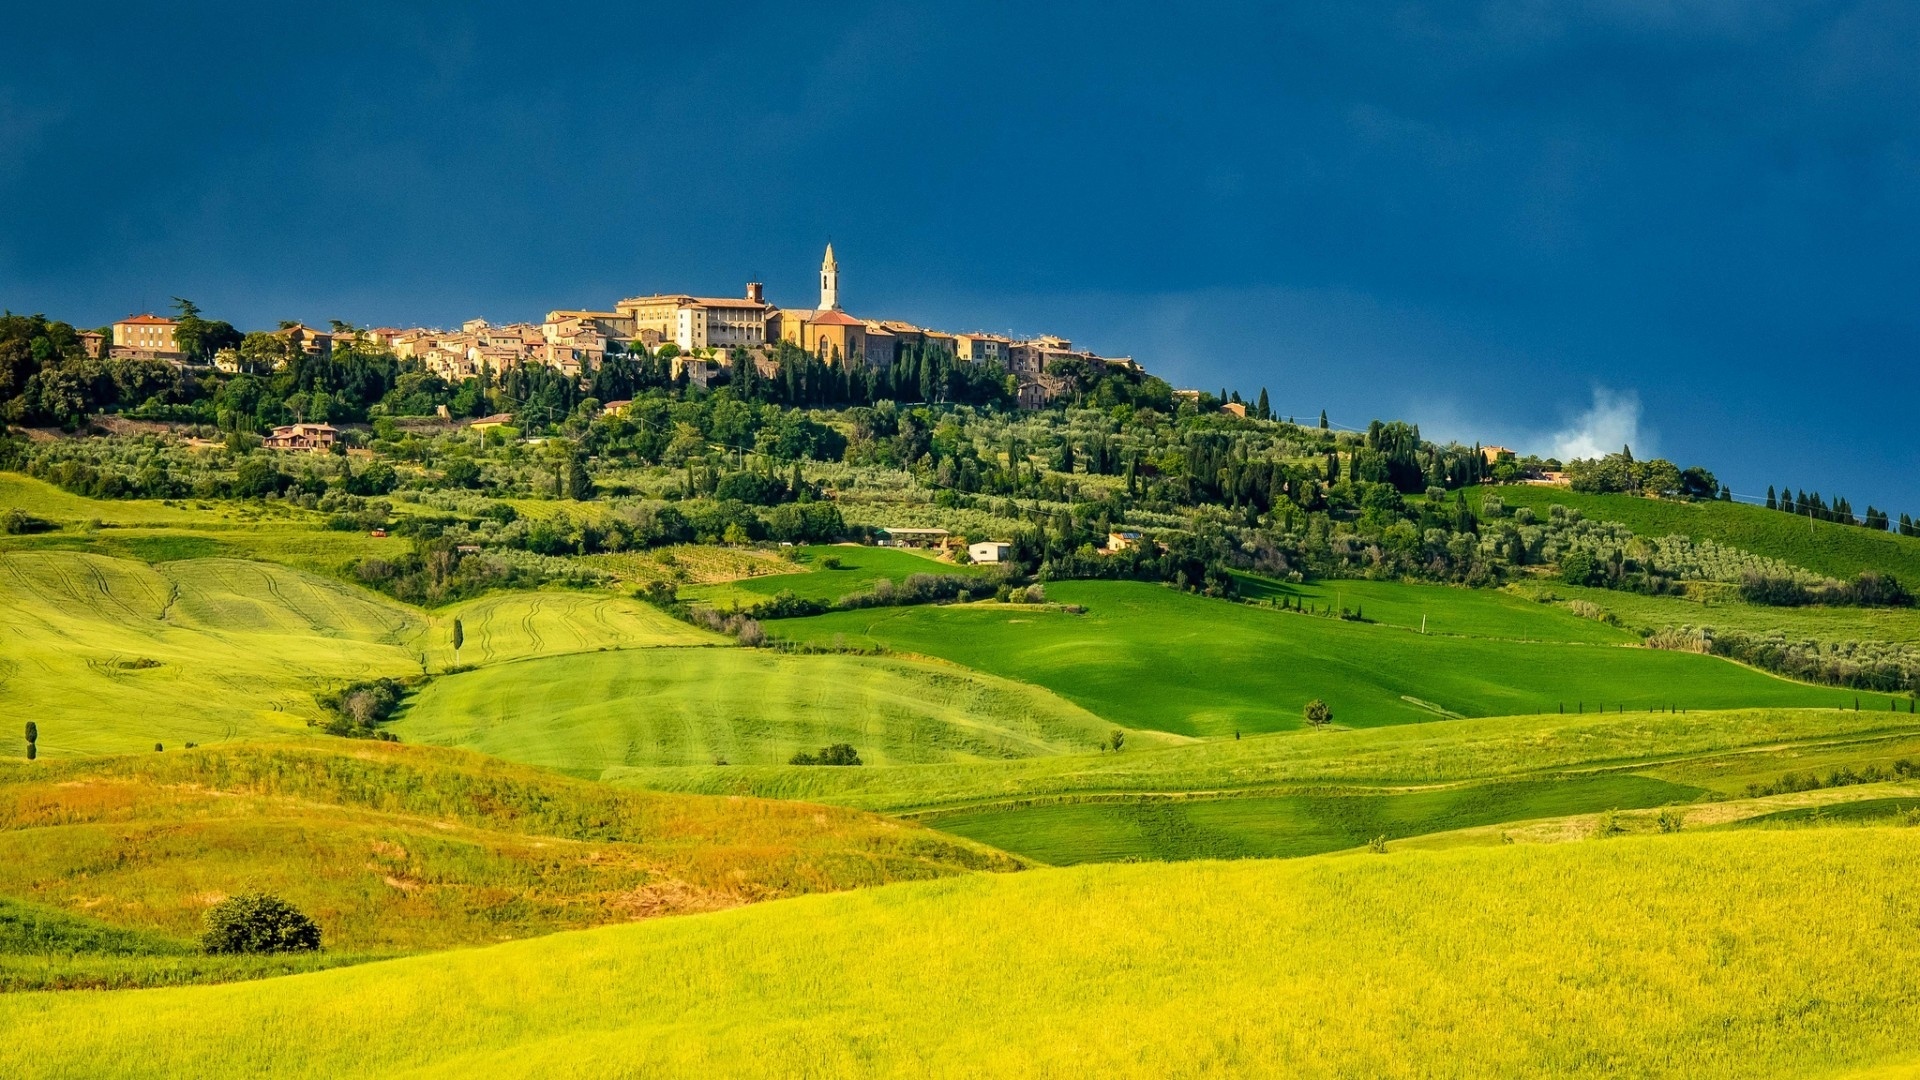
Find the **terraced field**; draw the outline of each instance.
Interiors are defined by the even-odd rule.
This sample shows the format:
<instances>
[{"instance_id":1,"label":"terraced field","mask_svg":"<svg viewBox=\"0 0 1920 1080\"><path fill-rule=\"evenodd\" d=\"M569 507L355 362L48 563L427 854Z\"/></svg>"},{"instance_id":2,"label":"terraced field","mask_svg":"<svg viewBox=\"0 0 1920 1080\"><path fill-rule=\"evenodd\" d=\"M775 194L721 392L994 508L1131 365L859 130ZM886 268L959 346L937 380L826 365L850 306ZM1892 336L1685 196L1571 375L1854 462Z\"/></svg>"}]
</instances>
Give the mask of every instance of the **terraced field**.
<instances>
[{"instance_id":1,"label":"terraced field","mask_svg":"<svg viewBox=\"0 0 1920 1080\"><path fill-rule=\"evenodd\" d=\"M503 665L437 679L417 696L389 729L406 741L458 746L590 777L622 766L785 763L795 751L851 742L869 765L1009 758L1089 750L1107 738L1112 725L1045 690L933 662L841 655L796 656L734 648L650 648L574 655ZM1142 741L1171 741L1142 733Z\"/></svg>"},{"instance_id":2,"label":"terraced field","mask_svg":"<svg viewBox=\"0 0 1920 1080\"><path fill-rule=\"evenodd\" d=\"M1387 1077L1670 1077L1835 1076L1914 1062L1910 1033L1920 1026L1920 957L1897 936L1917 915L1910 885L1920 867L1911 829L1733 832L1303 859L1087 867L910 884L350 968L255 985L19 997L0 1023L0 1071L9 1076L150 1076L791 1075L800 1063L817 1074L921 1077L999 1075Z\"/></svg>"}]
</instances>

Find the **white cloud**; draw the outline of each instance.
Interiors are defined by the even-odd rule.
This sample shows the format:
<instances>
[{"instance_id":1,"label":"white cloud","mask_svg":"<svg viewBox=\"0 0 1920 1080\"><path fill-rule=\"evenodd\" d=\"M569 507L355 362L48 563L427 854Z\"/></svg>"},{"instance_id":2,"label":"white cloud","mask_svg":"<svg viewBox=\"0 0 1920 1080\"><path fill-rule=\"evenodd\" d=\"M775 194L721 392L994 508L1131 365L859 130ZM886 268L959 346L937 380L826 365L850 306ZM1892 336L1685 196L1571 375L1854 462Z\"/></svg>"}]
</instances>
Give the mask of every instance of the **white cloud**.
<instances>
[{"instance_id":1,"label":"white cloud","mask_svg":"<svg viewBox=\"0 0 1920 1080\"><path fill-rule=\"evenodd\" d=\"M1641 404L1637 392L1631 390L1617 393L1605 387L1595 386L1592 406L1553 436L1553 456L1563 461L1598 457L1617 452L1624 446L1632 447L1636 458L1654 457L1650 434L1641 430Z\"/></svg>"}]
</instances>

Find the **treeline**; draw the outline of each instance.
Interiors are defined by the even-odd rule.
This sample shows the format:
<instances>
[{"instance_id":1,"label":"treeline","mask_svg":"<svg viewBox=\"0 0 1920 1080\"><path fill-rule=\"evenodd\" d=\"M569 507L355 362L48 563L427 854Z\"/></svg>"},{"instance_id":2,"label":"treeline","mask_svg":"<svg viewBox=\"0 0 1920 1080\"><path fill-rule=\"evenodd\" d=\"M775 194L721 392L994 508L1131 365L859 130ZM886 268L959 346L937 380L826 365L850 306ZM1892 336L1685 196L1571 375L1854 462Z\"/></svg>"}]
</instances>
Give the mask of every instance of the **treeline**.
<instances>
[{"instance_id":1,"label":"treeline","mask_svg":"<svg viewBox=\"0 0 1920 1080\"><path fill-rule=\"evenodd\" d=\"M1745 575L1739 584L1739 594L1747 603L1789 607L1814 605L1880 607L1911 607L1915 601L1912 595L1894 576L1874 571L1864 571L1851 582L1832 581L1809 583L1799 578L1751 573Z\"/></svg>"},{"instance_id":2,"label":"treeline","mask_svg":"<svg viewBox=\"0 0 1920 1080\"><path fill-rule=\"evenodd\" d=\"M1862 517L1856 517L1848 499L1836 496L1830 504L1824 500L1817 490L1811 493L1784 488L1777 495L1774 486L1769 486L1765 504L1768 509L1840 524L1859 526L1879 531L1888 531L1892 525L1889 513L1869 505ZM1920 536L1920 532L1908 514L1902 513L1899 520L1899 534L1905 536Z\"/></svg>"},{"instance_id":3,"label":"treeline","mask_svg":"<svg viewBox=\"0 0 1920 1080\"><path fill-rule=\"evenodd\" d=\"M1620 452L1593 459L1569 461L1565 467L1572 490L1585 493L1620 493L1697 500L1732 500L1731 492L1723 488L1712 473L1701 467L1680 468L1666 459L1636 461L1629 446Z\"/></svg>"}]
</instances>

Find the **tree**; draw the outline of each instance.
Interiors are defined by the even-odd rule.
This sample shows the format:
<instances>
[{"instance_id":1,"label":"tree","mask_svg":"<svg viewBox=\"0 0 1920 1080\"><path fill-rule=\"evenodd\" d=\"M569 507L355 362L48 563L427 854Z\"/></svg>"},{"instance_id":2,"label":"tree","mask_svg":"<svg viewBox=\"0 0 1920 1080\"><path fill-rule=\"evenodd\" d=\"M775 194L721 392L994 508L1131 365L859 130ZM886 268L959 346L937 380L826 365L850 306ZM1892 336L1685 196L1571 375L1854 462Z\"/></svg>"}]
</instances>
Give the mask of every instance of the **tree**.
<instances>
[{"instance_id":1,"label":"tree","mask_svg":"<svg viewBox=\"0 0 1920 1080\"><path fill-rule=\"evenodd\" d=\"M319 950L321 942L321 931L312 920L278 897L264 893L244 893L216 903L205 915L202 945L205 952L219 954L261 954Z\"/></svg>"},{"instance_id":2,"label":"tree","mask_svg":"<svg viewBox=\"0 0 1920 1080\"><path fill-rule=\"evenodd\" d=\"M451 641L455 656L455 664L458 665L459 652L464 642L463 624L460 618L456 617L453 624Z\"/></svg>"},{"instance_id":3,"label":"tree","mask_svg":"<svg viewBox=\"0 0 1920 1080\"><path fill-rule=\"evenodd\" d=\"M1329 429L1329 423L1326 411L1323 409L1320 414L1319 421L1319 425L1320 430L1325 431Z\"/></svg>"},{"instance_id":4,"label":"tree","mask_svg":"<svg viewBox=\"0 0 1920 1080\"><path fill-rule=\"evenodd\" d=\"M1273 420L1267 388L1263 386L1259 395L1257 409L1258 418L1262 420Z\"/></svg>"},{"instance_id":5,"label":"tree","mask_svg":"<svg viewBox=\"0 0 1920 1080\"><path fill-rule=\"evenodd\" d=\"M587 500L593 498L594 486L586 467L584 455L576 452L568 457L565 484L567 497L577 500Z\"/></svg>"},{"instance_id":6,"label":"tree","mask_svg":"<svg viewBox=\"0 0 1920 1080\"><path fill-rule=\"evenodd\" d=\"M795 753L789 760L789 764L798 765L841 766L858 766L863 764L854 747L845 743L837 743L824 748L816 754L810 754L803 751Z\"/></svg>"},{"instance_id":7,"label":"tree","mask_svg":"<svg viewBox=\"0 0 1920 1080\"><path fill-rule=\"evenodd\" d=\"M1116 728L1111 731L1108 742L1113 752L1120 752L1125 742L1125 732L1121 729Z\"/></svg>"},{"instance_id":8,"label":"tree","mask_svg":"<svg viewBox=\"0 0 1920 1080\"><path fill-rule=\"evenodd\" d=\"M29 761L37 758L37 738L38 732L36 722L29 721L25 723L26 756Z\"/></svg>"},{"instance_id":9,"label":"tree","mask_svg":"<svg viewBox=\"0 0 1920 1080\"><path fill-rule=\"evenodd\" d=\"M1778 504L1775 487L1770 485L1767 492L1765 505L1767 509L1772 510L1778 509Z\"/></svg>"},{"instance_id":10,"label":"tree","mask_svg":"<svg viewBox=\"0 0 1920 1080\"><path fill-rule=\"evenodd\" d=\"M1307 723L1314 727L1322 727L1330 724L1333 719L1333 713L1330 707L1324 700L1316 698L1307 703L1304 709L1304 716Z\"/></svg>"}]
</instances>

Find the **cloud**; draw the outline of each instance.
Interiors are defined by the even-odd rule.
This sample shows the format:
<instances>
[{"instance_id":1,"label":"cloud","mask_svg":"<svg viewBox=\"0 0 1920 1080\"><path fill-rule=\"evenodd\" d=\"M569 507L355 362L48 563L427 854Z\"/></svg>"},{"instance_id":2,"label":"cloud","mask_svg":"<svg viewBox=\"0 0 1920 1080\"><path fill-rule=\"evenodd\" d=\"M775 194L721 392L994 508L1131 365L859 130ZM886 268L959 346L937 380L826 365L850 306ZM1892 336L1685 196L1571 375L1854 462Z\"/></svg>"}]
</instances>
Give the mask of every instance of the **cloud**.
<instances>
[{"instance_id":1,"label":"cloud","mask_svg":"<svg viewBox=\"0 0 1920 1080\"><path fill-rule=\"evenodd\" d=\"M1623 446L1633 447L1636 458L1652 457L1651 433L1641 431L1641 404L1637 392L1630 390L1617 393L1606 387L1594 386L1592 407L1574 418L1570 426L1553 435L1553 456L1563 461L1592 458L1618 452Z\"/></svg>"}]
</instances>

